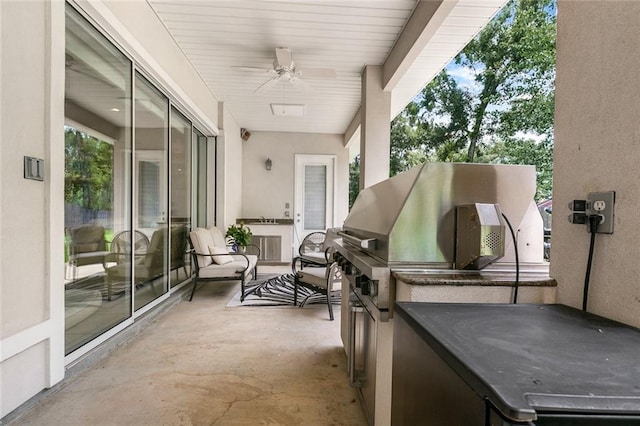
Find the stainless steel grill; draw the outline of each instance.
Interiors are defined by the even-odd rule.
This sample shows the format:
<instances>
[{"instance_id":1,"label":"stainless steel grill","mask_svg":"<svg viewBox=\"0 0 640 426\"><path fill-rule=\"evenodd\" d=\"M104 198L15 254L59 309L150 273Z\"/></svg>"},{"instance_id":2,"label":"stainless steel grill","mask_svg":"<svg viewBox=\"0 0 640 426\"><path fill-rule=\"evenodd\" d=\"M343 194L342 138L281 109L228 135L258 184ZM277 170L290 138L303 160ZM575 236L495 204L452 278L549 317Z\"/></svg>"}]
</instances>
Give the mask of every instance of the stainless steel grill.
<instances>
[{"instance_id":1,"label":"stainless steel grill","mask_svg":"<svg viewBox=\"0 0 640 426\"><path fill-rule=\"evenodd\" d=\"M423 269L452 270L466 267L481 268L494 262L494 268L511 268L514 262L513 241L505 238L501 215L503 212L518 231L521 263L543 263L543 241L542 220L534 203L535 185L535 168L531 166L448 163L427 163L361 191L344 223L341 242L337 246L337 257L353 287L369 298L376 308L383 311L390 309L395 300L390 275L393 269ZM475 219L463 221L467 216Z\"/></svg>"}]
</instances>

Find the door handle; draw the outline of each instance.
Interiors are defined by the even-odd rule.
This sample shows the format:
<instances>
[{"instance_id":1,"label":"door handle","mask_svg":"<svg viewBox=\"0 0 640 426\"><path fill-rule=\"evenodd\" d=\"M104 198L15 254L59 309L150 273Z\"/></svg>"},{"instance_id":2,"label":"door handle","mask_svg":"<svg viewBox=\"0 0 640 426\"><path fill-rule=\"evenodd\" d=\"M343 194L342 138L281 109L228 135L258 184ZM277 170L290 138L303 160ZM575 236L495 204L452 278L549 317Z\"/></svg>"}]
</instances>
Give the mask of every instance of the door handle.
<instances>
[{"instance_id":1,"label":"door handle","mask_svg":"<svg viewBox=\"0 0 640 426\"><path fill-rule=\"evenodd\" d=\"M356 336L356 323L358 314L362 314L364 311L363 307L356 305L349 305L350 315L350 322L349 345L349 363L348 367L349 379L350 385L354 387L361 387L362 385L361 381L356 377L356 355L355 350L356 342L355 344Z\"/></svg>"}]
</instances>

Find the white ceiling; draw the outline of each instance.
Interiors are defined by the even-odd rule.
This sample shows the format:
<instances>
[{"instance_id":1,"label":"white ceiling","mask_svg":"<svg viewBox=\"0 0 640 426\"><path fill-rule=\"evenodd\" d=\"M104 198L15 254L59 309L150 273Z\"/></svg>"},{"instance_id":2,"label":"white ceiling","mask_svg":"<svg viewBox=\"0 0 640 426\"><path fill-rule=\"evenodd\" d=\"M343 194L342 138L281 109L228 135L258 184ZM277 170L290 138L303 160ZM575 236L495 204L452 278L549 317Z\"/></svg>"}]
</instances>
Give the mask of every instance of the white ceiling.
<instances>
[{"instance_id":1,"label":"white ceiling","mask_svg":"<svg viewBox=\"0 0 640 426\"><path fill-rule=\"evenodd\" d=\"M278 131L343 134L358 112L361 98L361 73L365 65L383 65L386 77L385 89L392 92L392 113L397 114L411 99L486 23L507 0L423 0L418 2L411 0L288 1L246 0L223 1L147 0L218 100L222 101L242 127L255 131ZM314 89L308 92L295 88L288 82L281 82L255 95L254 90L269 79L270 75L232 69L238 66L272 68L276 47L289 47L297 68L329 67L336 70L336 79L303 78ZM304 104L304 117L273 116L271 103Z\"/></svg>"}]
</instances>

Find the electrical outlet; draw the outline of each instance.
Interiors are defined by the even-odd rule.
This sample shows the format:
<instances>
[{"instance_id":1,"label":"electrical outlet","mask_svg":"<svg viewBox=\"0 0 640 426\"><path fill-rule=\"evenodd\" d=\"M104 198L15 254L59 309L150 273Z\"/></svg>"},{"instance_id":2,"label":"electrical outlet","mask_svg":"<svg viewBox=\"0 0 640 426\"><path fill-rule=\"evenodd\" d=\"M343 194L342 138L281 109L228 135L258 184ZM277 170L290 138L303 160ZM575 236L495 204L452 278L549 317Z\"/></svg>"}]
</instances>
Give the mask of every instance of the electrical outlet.
<instances>
[{"instance_id":1,"label":"electrical outlet","mask_svg":"<svg viewBox=\"0 0 640 426\"><path fill-rule=\"evenodd\" d=\"M605 192L595 192L589 193L587 198L589 202L589 214L597 214L602 217L598 226L597 233L603 233L612 234L614 225L614 213L615 191L609 191Z\"/></svg>"}]
</instances>

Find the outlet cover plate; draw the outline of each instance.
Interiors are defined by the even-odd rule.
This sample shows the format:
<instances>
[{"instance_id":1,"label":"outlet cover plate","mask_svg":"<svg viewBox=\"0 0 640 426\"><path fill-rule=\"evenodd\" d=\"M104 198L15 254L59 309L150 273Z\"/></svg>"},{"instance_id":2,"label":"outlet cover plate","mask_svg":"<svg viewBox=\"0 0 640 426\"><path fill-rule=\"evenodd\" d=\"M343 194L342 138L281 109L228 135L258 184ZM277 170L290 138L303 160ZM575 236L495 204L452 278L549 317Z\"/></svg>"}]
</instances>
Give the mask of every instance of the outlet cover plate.
<instances>
[{"instance_id":1,"label":"outlet cover plate","mask_svg":"<svg viewBox=\"0 0 640 426\"><path fill-rule=\"evenodd\" d=\"M598 225L597 233L601 233L612 234L614 227L614 213L615 195L615 191L606 191L604 192L592 192L588 194L588 197L590 209L589 214L602 214L605 220ZM605 209L601 211L594 211L593 206L596 201L605 201Z\"/></svg>"}]
</instances>

